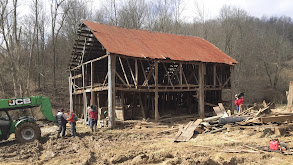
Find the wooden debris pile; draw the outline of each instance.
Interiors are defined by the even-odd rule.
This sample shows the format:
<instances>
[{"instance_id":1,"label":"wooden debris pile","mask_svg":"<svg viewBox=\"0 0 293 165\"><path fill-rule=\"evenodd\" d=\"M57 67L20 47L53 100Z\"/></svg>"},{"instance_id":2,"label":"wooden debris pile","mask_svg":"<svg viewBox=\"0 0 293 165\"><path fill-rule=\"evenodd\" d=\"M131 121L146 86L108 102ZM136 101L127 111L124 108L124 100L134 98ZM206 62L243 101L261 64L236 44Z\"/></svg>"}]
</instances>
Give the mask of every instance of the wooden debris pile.
<instances>
[{"instance_id":1,"label":"wooden debris pile","mask_svg":"<svg viewBox=\"0 0 293 165\"><path fill-rule=\"evenodd\" d=\"M281 126L273 125L274 123L278 123L278 125L285 122L289 122L293 121L293 113L288 113L272 112L271 110L274 105L273 103L267 103L263 102L263 106L258 109L256 105L245 110L240 113L235 114L231 115L228 109L228 114L224 107L222 103L217 104L220 106L213 107L214 111L218 115L202 119L198 119L195 121L191 121L183 128L179 130L174 139L174 142L178 142L187 141L196 133L214 133L223 131L228 129L234 126L243 127L243 128L248 127L248 128L253 127L257 128L258 127L265 125L265 126L269 124L274 130L274 132L278 132L280 130L279 132L286 132L286 129L281 128ZM280 133L281 135L285 133Z\"/></svg>"}]
</instances>

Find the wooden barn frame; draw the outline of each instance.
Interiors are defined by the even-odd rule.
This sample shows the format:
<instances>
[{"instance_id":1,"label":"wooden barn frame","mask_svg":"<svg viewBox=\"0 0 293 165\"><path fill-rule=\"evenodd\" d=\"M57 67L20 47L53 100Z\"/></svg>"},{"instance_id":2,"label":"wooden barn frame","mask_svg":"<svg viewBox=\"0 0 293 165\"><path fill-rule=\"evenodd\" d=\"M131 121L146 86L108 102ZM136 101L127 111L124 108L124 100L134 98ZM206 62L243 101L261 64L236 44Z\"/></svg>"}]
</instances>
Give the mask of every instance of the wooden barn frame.
<instances>
[{"instance_id":1,"label":"wooden barn frame","mask_svg":"<svg viewBox=\"0 0 293 165\"><path fill-rule=\"evenodd\" d=\"M96 28L114 28L119 33L120 28L124 31L130 30L132 33L140 30L127 29L95 23L88 21L84 21L79 28L73 49L70 67L69 87L70 93L70 108L73 109L86 121L87 117L87 105L97 105L99 112L99 120L101 118L103 111L107 110L109 119L109 128L115 128L115 117L123 121L133 115L145 118L154 118L157 122L161 115L168 111L177 114L184 112L195 114L199 114L200 118L204 118L206 110L215 105L222 100L222 90L225 89L233 90L233 68L236 61L227 55L222 57L229 58L224 62L219 61L213 62L206 61L184 60L172 59L168 57L154 58L147 57L143 55L139 57L108 50L108 44L111 45L111 41L107 41L107 36L103 38L98 36L104 34ZM215 51L220 51L214 46L206 41ZM127 45L127 43L119 42L119 46ZM110 36L115 38L115 34L109 31ZM231 100L234 98L233 92L231 92ZM146 30L141 33L151 33ZM161 36L167 33L157 33ZM175 37L178 35L173 35L170 37Z\"/></svg>"}]
</instances>

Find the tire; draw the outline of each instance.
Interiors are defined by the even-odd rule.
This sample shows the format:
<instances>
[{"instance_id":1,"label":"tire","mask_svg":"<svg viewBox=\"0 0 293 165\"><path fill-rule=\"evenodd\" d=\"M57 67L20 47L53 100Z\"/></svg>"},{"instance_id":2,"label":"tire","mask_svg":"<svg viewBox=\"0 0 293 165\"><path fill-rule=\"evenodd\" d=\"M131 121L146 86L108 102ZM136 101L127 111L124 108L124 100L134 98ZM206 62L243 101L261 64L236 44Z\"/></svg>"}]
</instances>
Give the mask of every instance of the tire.
<instances>
[{"instance_id":1,"label":"tire","mask_svg":"<svg viewBox=\"0 0 293 165\"><path fill-rule=\"evenodd\" d=\"M15 135L16 140L22 143L25 142L30 142L36 140L34 139L39 139L41 136L41 131L39 127L36 123L29 122L25 122L21 124L16 128Z\"/></svg>"}]
</instances>

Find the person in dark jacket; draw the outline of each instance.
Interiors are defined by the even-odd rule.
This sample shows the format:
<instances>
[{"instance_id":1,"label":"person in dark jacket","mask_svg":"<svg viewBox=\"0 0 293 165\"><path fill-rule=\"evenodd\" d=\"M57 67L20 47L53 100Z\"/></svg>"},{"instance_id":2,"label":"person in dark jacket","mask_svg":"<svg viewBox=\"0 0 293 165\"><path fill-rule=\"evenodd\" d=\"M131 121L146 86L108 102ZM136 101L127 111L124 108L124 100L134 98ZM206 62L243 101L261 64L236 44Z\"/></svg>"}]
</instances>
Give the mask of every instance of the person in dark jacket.
<instances>
[{"instance_id":1,"label":"person in dark jacket","mask_svg":"<svg viewBox=\"0 0 293 165\"><path fill-rule=\"evenodd\" d=\"M74 137L76 136L76 122L74 118L75 118L75 114L73 110L71 110L70 113L68 120L70 125L72 126L70 128L71 132L71 136Z\"/></svg>"},{"instance_id":2,"label":"person in dark jacket","mask_svg":"<svg viewBox=\"0 0 293 165\"><path fill-rule=\"evenodd\" d=\"M64 109L62 109L57 113L56 118L56 120L58 124L59 128L57 135L57 138L61 137L60 136L61 131L62 133L62 138L66 137L65 136L66 126L67 121L65 116L64 113Z\"/></svg>"},{"instance_id":3,"label":"person in dark jacket","mask_svg":"<svg viewBox=\"0 0 293 165\"><path fill-rule=\"evenodd\" d=\"M96 133L97 121L97 110L96 106L92 105L90 109L90 113L89 111L90 115L90 119L91 123L90 121L90 127L93 133L95 131Z\"/></svg>"}]
</instances>

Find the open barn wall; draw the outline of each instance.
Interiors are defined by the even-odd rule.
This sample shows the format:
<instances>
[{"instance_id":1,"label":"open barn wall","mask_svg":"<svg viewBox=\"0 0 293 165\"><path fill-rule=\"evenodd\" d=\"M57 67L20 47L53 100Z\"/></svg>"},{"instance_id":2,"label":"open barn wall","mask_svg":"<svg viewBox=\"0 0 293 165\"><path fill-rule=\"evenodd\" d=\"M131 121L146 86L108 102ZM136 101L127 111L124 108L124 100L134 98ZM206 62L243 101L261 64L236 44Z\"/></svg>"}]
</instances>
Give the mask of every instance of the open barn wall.
<instances>
[{"instance_id":1,"label":"open barn wall","mask_svg":"<svg viewBox=\"0 0 293 165\"><path fill-rule=\"evenodd\" d=\"M73 49L72 62L70 66L71 75L69 80L71 88L71 109L73 109L87 121L87 105L97 105L99 110L99 119L103 118L103 111L109 111L110 122L113 124L116 117L123 120L137 118L153 118L157 120L162 116L169 114L176 115L184 113L198 115L202 118L208 113L213 112L211 107L222 101L222 89L233 89L233 65L211 62L189 61L184 61L172 60L167 58L163 59L141 58L112 53L108 52L87 26L81 24L76 42Z\"/></svg>"},{"instance_id":2,"label":"open barn wall","mask_svg":"<svg viewBox=\"0 0 293 165\"><path fill-rule=\"evenodd\" d=\"M158 60L158 90L159 114L163 115L166 113L170 113L175 115L185 113L198 114L199 79L199 62L184 62L168 60ZM130 118L141 117L145 117L154 118L154 108L152 100L154 100L155 85L154 60L150 59L140 59L116 55L115 56L116 65L115 63L115 84L117 99L120 99L122 92L124 95L123 106L127 106L132 108L132 112ZM231 85L230 79L230 68L231 66L223 64L216 64L210 63L205 65L204 70L204 78L205 112L212 112L211 106L221 102L221 89L230 89ZM83 94L84 89L87 94L87 98L92 98L90 94L93 90L96 99L99 92L105 92L108 87L108 79L107 64L108 58L103 58L103 59L90 63L84 64L84 76L82 76L73 80L74 87L73 91L73 95ZM73 77L81 73L80 71L72 70ZM143 116L142 114L142 110L138 110L143 106L145 106L144 110L147 115ZM143 100L147 97L147 101L140 101L139 96ZM90 99L87 100L87 105L90 105ZM107 104L103 104L104 108L107 107ZM142 104L145 102L149 103L146 105ZM97 105L97 100L93 104ZM83 77L85 80L83 86ZM80 106L77 108L85 108ZM107 99L102 100L107 102Z\"/></svg>"}]
</instances>

